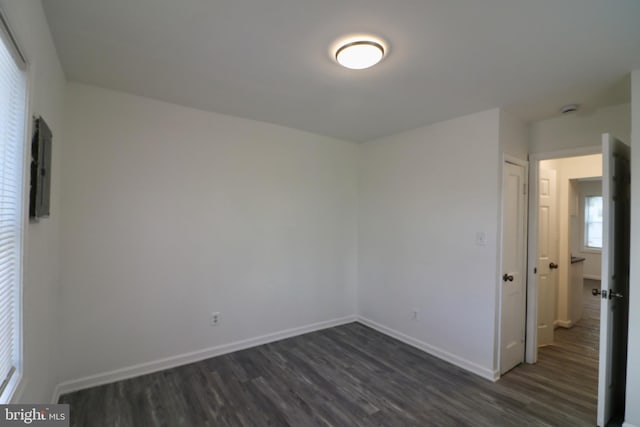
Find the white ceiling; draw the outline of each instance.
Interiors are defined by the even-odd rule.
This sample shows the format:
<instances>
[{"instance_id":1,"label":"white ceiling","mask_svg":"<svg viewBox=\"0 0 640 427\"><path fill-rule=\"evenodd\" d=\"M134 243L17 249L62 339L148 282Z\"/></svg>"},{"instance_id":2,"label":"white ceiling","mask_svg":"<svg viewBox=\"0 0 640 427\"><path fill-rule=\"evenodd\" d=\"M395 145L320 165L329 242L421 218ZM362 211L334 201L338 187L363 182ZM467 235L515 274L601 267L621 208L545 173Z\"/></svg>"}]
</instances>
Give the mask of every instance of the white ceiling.
<instances>
[{"instance_id":1,"label":"white ceiling","mask_svg":"<svg viewBox=\"0 0 640 427\"><path fill-rule=\"evenodd\" d=\"M187 106L269 122L348 140L364 141L489 108L507 107L529 121L554 115L562 103L581 102L593 107L629 101L627 72L640 67L640 0L196 0L42 0L64 69L70 80L111 88ZM343 69L333 62L328 47L340 36L356 32L373 33L385 39L390 47L388 56L376 67L361 71Z\"/></svg>"}]
</instances>

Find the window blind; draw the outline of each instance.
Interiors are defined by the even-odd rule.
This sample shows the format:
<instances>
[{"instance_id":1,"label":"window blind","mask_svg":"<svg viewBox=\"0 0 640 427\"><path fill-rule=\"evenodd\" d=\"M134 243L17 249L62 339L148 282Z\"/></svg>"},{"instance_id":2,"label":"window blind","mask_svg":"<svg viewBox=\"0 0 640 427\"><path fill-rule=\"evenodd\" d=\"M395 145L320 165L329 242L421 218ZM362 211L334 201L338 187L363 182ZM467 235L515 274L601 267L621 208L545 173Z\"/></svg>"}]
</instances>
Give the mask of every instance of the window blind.
<instances>
[{"instance_id":1,"label":"window blind","mask_svg":"<svg viewBox=\"0 0 640 427\"><path fill-rule=\"evenodd\" d=\"M26 102L26 85L25 64L7 26L4 16L0 12L0 395L6 400L7 386L19 368L20 345L19 329L21 276L21 253L23 212L23 173L25 134Z\"/></svg>"},{"instance_id":2,"label":"window blind","mask_svg":"<svg viewBox=\"0 0 640 427\"><path fill-rule=\"evenodd\" d=\"M585 196L585 211L584 215L585 237L584 247L602 249L603 221L603 196Z\"/></svg>"}]
</instances>

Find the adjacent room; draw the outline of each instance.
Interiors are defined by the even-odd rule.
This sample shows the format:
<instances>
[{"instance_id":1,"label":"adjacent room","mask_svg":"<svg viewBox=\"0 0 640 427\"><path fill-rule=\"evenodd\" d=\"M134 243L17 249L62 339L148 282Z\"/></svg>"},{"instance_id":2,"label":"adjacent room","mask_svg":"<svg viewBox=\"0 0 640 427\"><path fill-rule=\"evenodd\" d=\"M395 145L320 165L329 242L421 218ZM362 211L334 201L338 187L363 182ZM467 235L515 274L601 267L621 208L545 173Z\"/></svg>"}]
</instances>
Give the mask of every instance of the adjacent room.
<instances>
[{"instance_id":1,"label":"adjacent room","mask_svg":"<svg viewBox=\"0 0 640 427\"><path fill-rule=\"evenodd\" d=\"M0 402L5 418L43 409L72 426L523 426L640 426L640 315L640 149L640 59L639 1L558 0L523 1L493 0L367 2L271 0L0 0Z\"/></svg>"}]
</instances>

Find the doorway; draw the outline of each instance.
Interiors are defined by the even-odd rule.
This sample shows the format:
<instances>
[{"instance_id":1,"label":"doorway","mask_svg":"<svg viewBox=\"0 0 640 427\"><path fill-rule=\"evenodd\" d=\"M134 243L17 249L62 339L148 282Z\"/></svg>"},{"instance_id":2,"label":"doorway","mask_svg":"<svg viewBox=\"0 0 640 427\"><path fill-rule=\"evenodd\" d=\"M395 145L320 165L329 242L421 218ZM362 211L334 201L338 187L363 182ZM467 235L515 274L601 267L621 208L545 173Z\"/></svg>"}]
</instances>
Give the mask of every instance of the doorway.
<instances>
[{"instance_id":1,"label":"doorway","mask_svg":"<svg viewBox=\"0 0 640 427\"><path fill-rule=\"evenodd\" d=\"M568 285L571 256L569 213L574 213L578 208L570 204L569 195L571 180L598 176L602 176L602 147L593 147L532 155L530 163L530 177L528 233L527 306L526 344L525 359L526 363L537 363L539 345L547 345L553 341L555 329L560 326L571 326L571 315L568 309ZM546 312L547 317L544 321L551 333L547 340L540 342L537 331L540 325L538 320L541 310ZM540 301L539 284L540 279L550 281L544 301ZM540 203L542 193L546 198L544 205ZM561 175L557 176L559 168ZM584 159L588 159L586 166Z\"/></svg>"},{"instance_id":2,"label":"doorway","mask_svg":"<svg viewBox=\"0 0 640 427\"><path fill-rule=\"evenodd\" d=\"M571 252L576 249L568 237L572 211L576 224L580 209L585 209L584 216L589 216L588 208L598 209L595 199L580 204L575 195L580 193L576 186L581 178L596 178L595 174L589 173L583 177L575 176L571 179L563 173L559 181L559 186L567 186L566 197L562 197L557 201L558 209L568 214L559 216L560 223L566 222L554 238L554 230L545 223L546 208L539 198L543 192L548 196L546 176L542 171L551 164L565 160L570 157L581 157L601 153L602 177L601 242L593 224L589 230L589 222L598 222L586 217L583 246L587 249L602 245L602 288L594 288L594 297L598 298L600 306L600 322L593 322L599 326L596 334L589 334L599 342L599 350L592 353L598 356L588 375L580 375L581 379L590 377L595 379L596 395L597 399L597 424L603 426L613 417L623 415L624 405L624 384L626 369L626 338L628 318L629 229L630 161L629 146L604 133L602 147L532 156L530 181L531 187L530 200L527 302L527 335L525 359L529 363L544 362L543 351L554 346L555 336L550 342L540 341L538 316L545 312L545 295L540 293L542 275L554 275L549 281L564 281L549 293L558 297L556 302L551 301L552 309L546 308L546 313L554 312L555 320L545 319L541 322L570 331L580 325L583 315L594 307L575 304L577 295L584 296L584 286L572 288L570 281L572 264L583 262ZM556 241L558 249L558 263L551 259ZM567 376L563 382L571 381L577 376ZM556 270L561 271L562 275L555 276ZM572 367L570 359L566 370ZM575 354L584 355L583 349ZM549 261L549 265L539 263Z\"/></svg>"},{"instance_id":3,"label":"doorway","mask_svg":"<svg viewBox=\"0 0 640 427\"><path fill-rule=\"evenodd\" d=\"M538 302L537 337L537 349L555 344L555 335L557 330L574 328L582 319L584 300L584 271L590 272L590 278L599 280L602 242L602 192L601 188L602 166L602 154L554 158L539 161L539 169L537 199L538 203L538 233L531 238L537 237L537 298ZM584 208L589 208L586 217ZM585 219L588 225L585 230Z\"/></svg>"}]
</instances>

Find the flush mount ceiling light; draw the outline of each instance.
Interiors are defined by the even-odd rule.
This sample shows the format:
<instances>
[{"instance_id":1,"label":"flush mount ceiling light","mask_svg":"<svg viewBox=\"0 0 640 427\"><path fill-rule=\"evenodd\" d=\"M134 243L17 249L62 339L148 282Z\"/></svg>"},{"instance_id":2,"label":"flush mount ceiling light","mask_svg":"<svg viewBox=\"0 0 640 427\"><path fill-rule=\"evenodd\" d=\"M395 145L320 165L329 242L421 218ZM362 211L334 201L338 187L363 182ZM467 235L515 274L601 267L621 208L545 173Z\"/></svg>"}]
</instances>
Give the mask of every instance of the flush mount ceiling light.
<instances>
[{"instance_id":1,"label":"flush mount ceiling light","mask_svg":"<svg viewBox=\"0 0 640 427\"><path fill-rule=\"evenodd\" d=\"M335 52L335 58L338 63L346 68L359 70L371 67L381 61L385 54L385 48L381 42L369 39L350 40L340 45Z\"/></svg>"}]
</instances>

